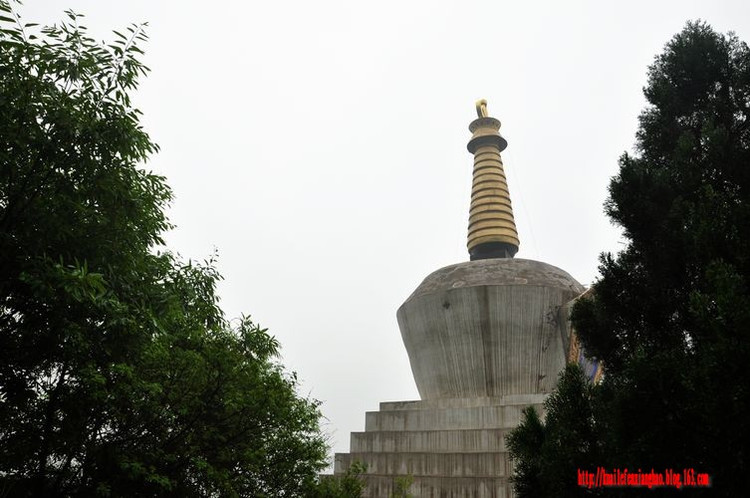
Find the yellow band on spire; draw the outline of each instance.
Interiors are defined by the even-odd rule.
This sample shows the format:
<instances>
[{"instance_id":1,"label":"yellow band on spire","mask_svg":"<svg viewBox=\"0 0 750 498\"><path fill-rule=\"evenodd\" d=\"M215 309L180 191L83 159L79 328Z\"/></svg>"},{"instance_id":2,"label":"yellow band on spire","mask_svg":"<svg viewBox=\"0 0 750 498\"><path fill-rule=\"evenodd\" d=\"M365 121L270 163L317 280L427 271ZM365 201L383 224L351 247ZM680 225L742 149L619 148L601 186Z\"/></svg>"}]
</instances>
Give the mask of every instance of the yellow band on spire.
<instances>
[{"instance_id":1,"label":"yellow band on spire","mask_svg":"<svg viewBox=\"0 0 750 498\"><path fill-rule=\"evenodd\" d=\"M518 249L519 241L514 219L508 187L500 154L508 144L499 132L500 122L488 116L486 100L482 99L476 102L478 118L470 124L469 130L473 133L468 145L469 150L474 156L474 165L467 246L472 260L497 257L512 257Z\"/></svg>"}]
</instances>

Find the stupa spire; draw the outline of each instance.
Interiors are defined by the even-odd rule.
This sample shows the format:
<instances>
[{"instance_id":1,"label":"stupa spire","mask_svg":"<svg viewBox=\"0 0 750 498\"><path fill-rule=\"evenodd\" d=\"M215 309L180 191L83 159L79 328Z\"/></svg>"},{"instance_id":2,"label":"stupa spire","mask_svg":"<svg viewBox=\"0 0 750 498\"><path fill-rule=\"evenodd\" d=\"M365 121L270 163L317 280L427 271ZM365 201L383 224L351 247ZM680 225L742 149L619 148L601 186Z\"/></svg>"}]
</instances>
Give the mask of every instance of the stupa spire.
<instances>
[{"instance_id":1,"label":"stupa spire","mask_svg":"<svg viewBox=\"0 0 750 498\"><path fill-rule=\"evenodd\" d=\"M469 126L472 136L467 146L469 152L474 155L474 163L467 245L471 260L495 258L512 258L518 250L519 244L507 183L500 154L507 146L507 141L499 134L500 121L487 115L487 101L483 99L476 102L477 118Z\"/></svg>"}]
</instances>

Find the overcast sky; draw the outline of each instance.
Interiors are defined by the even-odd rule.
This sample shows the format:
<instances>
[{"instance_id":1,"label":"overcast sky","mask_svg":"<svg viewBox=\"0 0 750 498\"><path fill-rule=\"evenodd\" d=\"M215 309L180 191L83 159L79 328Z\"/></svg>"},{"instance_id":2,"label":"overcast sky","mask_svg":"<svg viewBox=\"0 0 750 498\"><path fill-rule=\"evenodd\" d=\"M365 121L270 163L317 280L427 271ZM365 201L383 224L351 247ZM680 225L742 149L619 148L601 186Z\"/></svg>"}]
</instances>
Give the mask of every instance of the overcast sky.
<instances>
[{"instance_id":1,"label":"overcast sky","mask_svg":"<svg viewBox=\"0 0 750 498\"><path fill-rule=\"evenodd\" d=\"M610 177L616 173L618 156L632 150L647 68L669 39L690 20L703 19L722 32L733 31L750 42L750 1L733 1L435 1L133 1L28 1L20 11L25 22L55 23L67 7L86 15L85 23L97 39L112 40L111 30L148 21L145 63L153 69L134 96L146 129L162 149L145 167L167 177L176 197L168 215L178 227L166 237L169 247L187 259L202 260L218 250L221 304L228 318L249 314L282 342L283 363L301 377L304 393L321 400L334 451L348 452L350 432L364 430L365 411L377 410L379 401L419 399L396 321L396 310L429 272L467 259L466 242L472 159L466 148L476 99L487 98L490 115L502 120L501 132L509 143L503 157L521 243L517 257L543 261L562 268L587 287L596 279L598 253L622 248L620 232L609 224L601 209Z\"/></svg>"}]
</instances>

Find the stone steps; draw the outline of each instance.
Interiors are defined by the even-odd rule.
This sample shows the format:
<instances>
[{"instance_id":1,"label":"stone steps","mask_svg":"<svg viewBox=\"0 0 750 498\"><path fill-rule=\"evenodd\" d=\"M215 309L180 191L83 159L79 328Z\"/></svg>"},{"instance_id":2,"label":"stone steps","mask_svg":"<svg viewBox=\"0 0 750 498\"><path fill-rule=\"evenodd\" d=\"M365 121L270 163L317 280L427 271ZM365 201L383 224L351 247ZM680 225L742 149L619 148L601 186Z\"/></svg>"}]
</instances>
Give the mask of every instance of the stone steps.
<instances>
[{"instance_id":1,"label":"stone steps","mask_svg":"<svg viewBox=\"0 0 750 498\"><path fill-rule=\"evenodd\" d=\"M435 399L423 401L384 402L380 404L380 411L366 413L365 431L351 433L351 453L335 455L334 475L342 475L355 461L367 465L365 476L367 487L364 497L390 497L397 478L413 479L409 491L414 497L479 498L510 498L509 477L513 471L505 442L506 435L520 423L524 408L531 405L542 412L543 394L458 399Z\"/></svg>"},{"instance_id":2,"label":"stone steps","mask_svg":"<svg viewBox=\"0 0 750 498\"><path fill-rule=\"evenodd\" d=\"M520 423L523 409L526 405L516 404L514 405L499 405L437 408L406 409L372 412L366 412L365 431L405 431L428 430L473 429L498 428L514 428ZM536 406L539 411L542 406Z\"/></svg>"},{"instance_id":3,"label":"stone steps","mask_svg":"<svg viewBox=\"0 0 750 498\"><path fill-rule=\"evenodd\" d=\"M357 432L351 433L350 447L352 452L436 452L441 453L457 451L466 452L489 452L506 451L505 442L505 437L509 431L508 429L452 429L454 430L387 431Z\"/></svg>"},{"instance_id":4,"label":"stone steps","mask_svg":"<svg viewBox=\"0 0 750 498\"><path fill-rule=\"evenodd\" d=\"M480 406L495 406L500 405L504 406L517 405L527 406L530 405L541 405L546 398L547 394L518 394L514 395L507 395L499 397L454 398L442 398L426 400L394 401L381 402L379 406L380 411L408 410L423 409L456 408L464 408Z\"/></svg>"},{"instance_id":5,"label":"stone steps","mask_svg":"<svg viewBox=\"0 0 750 498\"><path fill-rule=\"evenodd\" d=\"M453 477L415 477L408 491L415 497L454 498L511 498L508 477L473 477L469 478ZM392 496L397 477L372 475L368 477L368 486L363 495L364 498L386 498Z\"/></svg>"},{"instance_id":6,"label":"stone steps","mask_svg":"<svg viewBox=\"0 0 750 498\"><path fill-rule=\"evenodd\" d=\"M370 475L410 475L414 477L507 477L511 471L508 455L504 452L466 453L366 453L352 452L348 454L340 454L336 456L335 465L335 472L345 472L354 461L366 462L368 479Z\"/></svg>"}]
</instances>

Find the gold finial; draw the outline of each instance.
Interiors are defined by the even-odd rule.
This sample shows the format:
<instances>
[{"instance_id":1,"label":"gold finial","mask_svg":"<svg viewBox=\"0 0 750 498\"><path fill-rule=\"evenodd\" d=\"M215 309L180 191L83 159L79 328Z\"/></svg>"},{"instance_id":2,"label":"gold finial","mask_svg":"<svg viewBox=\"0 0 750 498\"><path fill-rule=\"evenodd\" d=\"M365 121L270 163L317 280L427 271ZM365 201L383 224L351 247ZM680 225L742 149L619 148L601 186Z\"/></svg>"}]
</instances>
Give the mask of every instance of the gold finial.
<instances>
[{"instance_id":1,"label":"gold finial","mask_svg":"<svg viewBox=\"0 0 750 498\"><path fill-rule=\"evenodd\" d=\"M500 154L507 147L507 141L499 134L500 121L487 115L487 102L483 99L476 102L478 118L470 124L469 129L472 133L472 137L467 146L469 152L474 155L474 163L467 245L471 260L494 258L512 258L518 250L519 242L508 187Z\"/></svg>"},{"instance_id":2,"label":"gold finial","mask_svg":"<svg viewBox=\"0 0 750 498\"><path fill-rule=\"evenodd\" d=\"M476 101L476 109L478 117L479 118L483 118L488 117L487 104L487 100L485 99L481 99Z\"/></svg>"}]
</instances>

